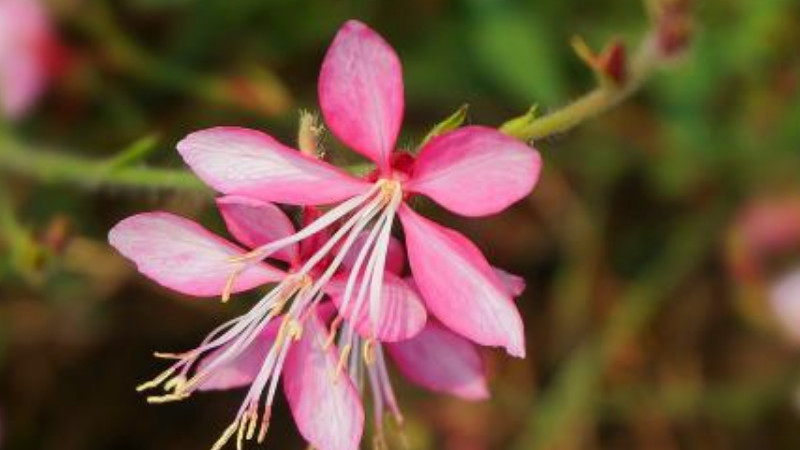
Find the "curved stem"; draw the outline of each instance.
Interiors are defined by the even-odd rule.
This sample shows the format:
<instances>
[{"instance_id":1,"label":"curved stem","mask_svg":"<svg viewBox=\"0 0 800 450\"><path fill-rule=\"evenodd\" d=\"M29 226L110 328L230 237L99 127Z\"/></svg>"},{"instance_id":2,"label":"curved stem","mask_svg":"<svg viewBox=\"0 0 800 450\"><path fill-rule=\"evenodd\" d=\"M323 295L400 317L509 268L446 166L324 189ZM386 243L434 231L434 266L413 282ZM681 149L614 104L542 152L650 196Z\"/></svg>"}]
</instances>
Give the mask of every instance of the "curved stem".
<instances>
[{"instance_id":1,"label":"curved stem","mask_svg":"<svg viewBox=\"0 0 800 450\"><path fill-rule=\"evenodd\" d=\"M500 130L519 139L528 141L538 139L567 131L589 119L602 113L612 108L636 92L655 71L655 70L668 62L653 43L653 39L650 35L644 39L635 55L630 62L628 75L622 86L611 82L600 82L598 86L581 97L561 108L540 117L534 117L534 111L510 120L501 126Z\"/></svg>"},{"instance_id":2,"label":"curved stem","mask_svg":"<svg viewBox=\"0 0 800 450\"><path fill-rule=\"evenodd\" d=\"M184 170L138 167L119 167L115 160L98 160L50 151L41 151L31 148L3 135L0 139L0 171L20 173L46 183L64 183L80 185L87 187L114 187L148 189L165 189L202 192L208 189L192 174Z\"/></svg>"}]
</instances>

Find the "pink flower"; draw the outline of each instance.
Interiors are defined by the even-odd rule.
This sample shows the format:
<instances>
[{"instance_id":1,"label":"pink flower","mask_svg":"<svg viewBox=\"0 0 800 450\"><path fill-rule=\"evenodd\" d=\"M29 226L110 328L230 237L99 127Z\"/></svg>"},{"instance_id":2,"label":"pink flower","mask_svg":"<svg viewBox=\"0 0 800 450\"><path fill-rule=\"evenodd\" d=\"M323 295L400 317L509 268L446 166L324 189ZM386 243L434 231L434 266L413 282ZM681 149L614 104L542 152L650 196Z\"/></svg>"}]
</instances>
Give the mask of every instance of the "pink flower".
<instances>
[{"instance_id":1,"label":"pink flower","mask_svg":"<svg viewBox=\"0 0 800 450\"><path fill-rule=\"evenodd\" d=\"M54 38L48 16L42 4L37 0L0 0L0 112L12 119L20 117L27 112L42 93L51 74L58 51L58 47Z\"/></svg>"},{"instance_id":2,"label":"pink flower","mask_svg":"<svg viewBox=\"0 0 800 450\"><path fill-rule=\"evenodd\" d=\"M333 248L333 239L304 240L301 245L289 244L271 256L289 267L288 273L267 263L241 264L232 273L231 262L245 254L245 249L214 235L193 222L168 213L143 213L124 220L110 231L109 240L121 253L136 262L140 271L167 287L191 295L224 297L268 283L279 282L278 286L267 294L247 313L215 329L196 349L177 355L161 355L178 361L153 381L140 386L142 390L163 386L168 394L148 398L155 403L184 399L197 390L222 389L250 385L249 391L234 421L219 441L220 446L236 434L238 440L254 438L257 427L259 442L265 437L278 380L284 372L284 387L298 427L307 440L319 448L332 450L356 448L363 432L363 409L349 377L334 383L330 375L341 373L350 353L344 349L340 358L314 308L326 293L336 295L340 280L337 267L347 268L349 255L339 250L328 263L318 264ZM229 230L245 247L252 248L291 237L295 231L291 222L281 210L273 204L245 197L226 196L218 199L217 203ZM417 294L397 275L386 274L381 297L388 299L376 336L385 341L401 340L420 333L426 322L425 309ZM360 349L361 339L355 331L374 336L369 320L362 318L358 327L349 327L342 334L345 348L350 349L354 340ZM402 269L402 250L396 245L390 253L391 267Z\"/></svg>"},{"instance_id":3,"label":"pink flower","mask_svg":"<svg viewBox=\"0 0 800 450\"><path fill-rule=\"evenodd\" d=\"M472 217L496 213L528 194L536 182L541 164L537 151L490 128L467 127L433 138L415 156L394 149L403 111L403 92L400 64L392 49L373 31L358 22L348 22L338 34L325 59L319 85L323 113L334 133L346 144L376 162L376 170L361 179L284 145L260 132L239 128L215 128L193 133L178 144L179 153L202 179L224 195L217 201L230 233L249 250L215 236L191 221L166 213L146 213L121 221L109 234L111 244L136 263L141 272L168 288L194 296L220 296L226 302L231 294L276 283L247 313L216 328L195 350L167 357L178 360L168 370L141 389L162 386L168 394L149 398L154 402L180 400L199 390L251 386L236 418L217 444L219 448L235 434L239 443L265 433L278 380L284 372L284 389L302 436L321 450L357 449L363 429L363 410L357 394L369 380L377 423L386 409L400 416L386 370L384 346L410 379L431 389L475 399L486 397L485 377L476 344L502 347L515 356L524 356L524 329L513 299L524 286L520 279L490 266L478 248L464 236L416 214L405 201L413 195L424 194L454 212ZM390 235L397 216L403 226L413 282L401 279L405 263L404 247ZM272 201L304 207L304 225L299 231ZM324 213L315 207L329 204Z\"/></svg>"},{"instance_id":4,"label":"pink flower","mask_svg":"<svg viewBox=\"0 0 800 450\"><path fill-rule=\"evenodd\" d=\"M405 245L416 285L426 300L426 309L447 327L481 345L504 347L511 355L525 356L523 323L509 293L478 248L463 235L435 223L413 211L405 201L413 195L425 195L451 211L466 216L483 216L497 213L528 194L537 181L541 163L538 153L521 142L488 128L469 126L438 136L422 147L416 157L395 148L404 110L402 73L398 56L381 37L362 23L350 21L340 29L324 60L319 81L319 95L323 116L334 134L346 145L375 162L377 170L362 179L283 145L270 136L254 130L228 127L213 128L193 133L180 142L177 149L199 177L219 192L292 205L337 205L292 237L263 246L250 253L252 263L341 221L346 222L331 239L345 240L369 231L352 267L339 311L360 311L366 306L372 323L378 323L383 306L379 293L384 281L386 260L392 227L398 215L405 232ZM363 296L352 288L357 280L363 280Z\"/></svg>"}]
</instances>

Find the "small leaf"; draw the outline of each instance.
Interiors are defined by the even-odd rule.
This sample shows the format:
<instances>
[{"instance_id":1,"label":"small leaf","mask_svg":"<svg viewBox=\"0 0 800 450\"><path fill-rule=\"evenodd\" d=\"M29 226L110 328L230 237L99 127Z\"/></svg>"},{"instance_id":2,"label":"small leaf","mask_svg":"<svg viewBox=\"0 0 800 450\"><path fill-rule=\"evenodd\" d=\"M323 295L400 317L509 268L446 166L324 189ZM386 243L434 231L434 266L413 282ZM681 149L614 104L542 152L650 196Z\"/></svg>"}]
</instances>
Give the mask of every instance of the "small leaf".
<instances>
[{"instance_id":1,"label":"small leaf","mask_svg":"<svg viewBox=\"0 0 800 450\"><path fill-rule=\"evenodd\" d=\"M533 122L537 119L538 115L537 113L538 107L537 105L532 105L525 114L514 118L507 121L501 125L500 130L504 134L521 139L527 139L527 130Z\"/></svg>"},{"instance_id":2,"label":"small leaf","mask_svg":"<svg viewBox=\"0 0 800 450\"><path fill-rule=\"evenodd\" d=\"M120 152L108 162L108 167L113 170L128 167L142 160L155 150L159 141L159 137L155 134L151 134L143 137L135 141Z\"/></svg>"},{"instance_id":3,"label":"small leaf","mask_svg":"<svg viewBox=\"0 0 800 450\"><path fill-rule=\"evenodd\" d=\"M437 136L458 128L463 123L466 118L467 111L469 106L468 104L464 104L454 113L442 121L433 126L432 128L425 137L420 145L420 147L424 146L428 141Z\"/></svg>"}]
</instances>

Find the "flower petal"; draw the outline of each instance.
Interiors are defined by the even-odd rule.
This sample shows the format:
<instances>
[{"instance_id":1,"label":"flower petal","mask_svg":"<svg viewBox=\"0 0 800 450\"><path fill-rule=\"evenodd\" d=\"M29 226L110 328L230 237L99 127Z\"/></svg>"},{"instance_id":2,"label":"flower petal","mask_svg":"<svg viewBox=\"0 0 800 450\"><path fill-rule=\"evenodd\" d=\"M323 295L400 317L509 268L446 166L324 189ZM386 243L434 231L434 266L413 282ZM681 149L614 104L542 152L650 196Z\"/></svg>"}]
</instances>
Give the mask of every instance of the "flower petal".
<instances>
[{"instance_id":1,"label":"flower petal","mask_svg":"<svg viewBox=\"0 0 800 450\"><path fill-rule=\"evenodd\" d=\"M364 411L357 392L346 372L334 379L338 358L335 346L324 350L323 346L327 336L327 330L317 316L313 314L305 321L302 339L294 345L288 354L284 368L283 384L289 405L298 428L303 437L318 450L357 450L363 433L364 421Z\"/></svg>"},{"instance_id":2,"label":"flower petal","mask_svg":"<svg viewBox=\"0 0 800 450\"><path fill-rule=\"evenodd\" d=\"M250 385L259 373L274 343L281 324L281 317L277 317L270 322L246 349L231 361L225 364L215 367L212 374L205 378L198 386L198 390L204 391L233 389ZM210 365L216 357L220 356L229 347L222 347L213 351L202 360L198 367L198 373Z\"/></svg>"},{"instance_id":3,"label":"flower petal","mask_svg":"<svg viewBox=\"0 0 800 450\"><path fill-rule=\"evenodd\" d=\"M513 274L497 267L493 267L493 271L498 279L505 288L511 297L516 297L520 296L526 287L526 283L524 278L518 275Z\"/></svg>"},{"instance_id":4,"label":"flower petal","mask_svg":"<svg viewBox=\"0 0 800 450\"><path fill-rule=\"evenodd\" d=\"M239 242L252 249L294 234L295 230L291 221L281 209L272 203L248 197L236 196L226 196L217 198L216 202L229 231ZM291 244L271 256L290 263L298 257L298 244Z\"/></svg>"},{"instance_id":5,"label":"flower petal","mask_svg":"<svg viewBox=\"0 0 800 450\"><path fill-rule=\"evenodd\" d=\"M430 312L449 328L481 345L505 347L508 353L514 356L523 357L525 353L525 344L522 320L509 294L477 247L456 231L443 227L417 214L404 204L399 211L406 237L406 245L411 268L415 282Z\"/></svg>"},{"instance_id":6,"label":"flower petal","mask_svg":"<svg viewBox=\"0 0 800 450\"><path fill-rule=\"evenodd\" d=\"M404 107L402 71L400 61L391 46L373 30L358 21L349 21L338 32L323 61L318 87L321 108L326 122L334 134L345 144L374 161L383 170L387 170L401 125Z\"/></svg>"},{"instance_id":7,"label":"flower petal","mask_svg":"<svg viewBox=\"0 0 800 450\"><path fill-rule=\"evenodd\" d=\"M196 296L217 296L222 293L232 273L242 266L228 261L232 257L242 255L244 250L208 231L190 220L166 212L153 212L132 216L118 223L109 233L109 241L117 250L136 264L139 271L164 286L183 293ZM286 274L265 264L253 264L238 274L231 288L231 293L239 292L282 279Z\"/></svg>"},{"instance_id":8,"label":"flower petal","mask_svg":"<svg viewBox=\"0 0 800 450\"><path fill-rule=\"evenodd\" d=\"M327 204L354 196L365 191L370 185L333 166L283 145L270 136L255 130L233 127L217 127L194 132L182 140L177 147L184 160L202 180L217 191L227 194L236 194L254 197L264 200L297 205Z\"/></svg>"},{"instance_id":9,"label":"flower petal","mask_svg":"<svg viewBox=\"0 0 800 450\"><path fill-rule=\"evenodd\" d=\"M537 151L517 140L490 128L474 126L468 126L436 137L423 147L415 162L412 178L404 185L407 189L428 196L451 211L466 216L482 216L499 212L527 195L538 180L541 166L541 158Z\"/></svg>"},{"instance_id":10,"label":"flower petal","mask_svg":"<svg viewBox=\"0 0 800 450\"><path fill-rule=\"evenodd\" d=\"M401 275L405 264L405 253L402 244L395 237L390 237L385 266L386 270L396 275ZM358 235L342 261L342 266L348 270L352 268L368 237L370 232L363 232Z\"/></svg>"},{"instance_id":11,"label":"flower petal","mask_svg":"<svg viewBox=\"0 0 800 450\"><path fill-rule=\"evenodd\" d=\"M326 286L325 290L339 309L341 315L350 321L354 321L354 325L359 334L367 338L374 337L383 342L393 342L407 339L416 335L424 328L427 318L427 313L422 301L416 292L402 279L390 272L385 272L384 277L384 284L382 289L379 325L374 333L367 300L355 315L356 300L361 284L362 276L355 282L352 295L346 310L342 310L343 297L346 287L349 274L336 275Z\"/></svg>"},{"instance_id":12,"label":"flower petal","mask_svg":"<svg viewBox=\"0 0 800 450\"><path fill-rule=\"evenodd\" d=\"M469 400L485 399L489 397L484 363L476 345L446 328L434 320L430 320L421 333L411 339L400 342L387 344L386 348L402 373L412 381L433 391L446 393Z\"/></svg>"}]
</instances>

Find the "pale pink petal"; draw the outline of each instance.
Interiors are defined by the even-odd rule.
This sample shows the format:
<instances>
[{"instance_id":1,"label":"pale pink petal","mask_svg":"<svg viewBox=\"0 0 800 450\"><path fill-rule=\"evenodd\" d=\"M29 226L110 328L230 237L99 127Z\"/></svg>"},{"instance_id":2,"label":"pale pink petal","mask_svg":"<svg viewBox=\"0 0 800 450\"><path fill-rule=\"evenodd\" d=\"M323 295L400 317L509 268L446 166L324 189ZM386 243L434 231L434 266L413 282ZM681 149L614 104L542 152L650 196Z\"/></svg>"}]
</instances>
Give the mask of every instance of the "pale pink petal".
<instances>
[{"instance_id":1,"label":"pale pink petal","mask_svg":"<svg viewBox=\"0 0 800 450\"><path fill-rule=\"evenodd\" d=\"M511 297L517 297L522 294L526 286L526 283L524 278L518 275L513 274L497 267L493 267L493 270L498 279L505 288Z\"/></svg>"},{"instance_id":2,"label":"pale pink petal","mask_svg":"<svg viewBox=\"0 0 800 450\"><path fill-rule=\"evenodd\" d=\"M276 338L281 324L281 317L274 318L246 349L230 362L214 367L211 374L198 385L198 389L204 391L233 389L250 385L259 373ZM222 355L229 347L223 346L204 357L197 369L197 374L214 362L215 358Z\"/></svg>"},{"instance_id":3,"label":"pale pink petal","mask_svg":"<svg viewBox=\"0 0 800 450\"><path fill-rule=\"evenodd\" d=\"M336 136L347 145L376 162L382 170L388 169L391 154L394 148L402 121L404 107L402 71L400 61L392 48L374 31L362 23L350 20L340 29L326 55L321 70L318 88L321 108L326 122Z\"/></svg>"},{"instance_id":4,"label":"pale pink petal","mask_svg":"<svg viewBox=\"0 0 800 450\"><path fill-rule=\"evenodd\" d=\"M800 267L777 280L772 287L770 293L770 303L777 322L788 337L789 337L796 343L800 344Z\"/></svg>"},{"instance_id":5,"label":"pale pink petal","mask_svg":"<svg viewBox=\"0 0 800 450\"><path fill-rule=\"evenodd\" d=\"M367 338L374 337L383 342L393 342L410 338L417 334L424 328L427 318L426 310L422 301L414 290L402 279L390 272L386 272L382 289L380 315L378 328L373 330L369 309L369 299L366 299L356 315L355 311L356 300L363 278L359 278L353 285L352 295L346 309L342 310L343 296L347 285L348 274L337 275L326 285L325 290L339 309L341 315L353 323L358 333Z\"/></svg>"},{"instance_id":6,"label":"pale pink petal","mask_svg":"<svg viewBox=\"0 0 800 450\"><path fill-rule=\"evenodd\" d=\"M291 411L301 435L318 450L357 450L363 433L364 421L364 411L357 392L346 372L335 377L338 355L335 347L324 349L324 343L327 338L327 331L320 319L313 314L305 321L302 339L293 346L288 355L284 368L283 385Z\"/></svg>"},{"instance_id":7,"label":"pale pink petal","mask_svg":"<svg viewBox=\"0 0 800 450\"><path fill-rule=\"evenodd\" d=\"M333 203L359 194L367 190L370 185L329 164L285 146L266 134L250 129L234 127L216 127L192 133L182 140L177 147L184 160L202 180L217 191L227 194L236 194L254 197L263 200L296 205L312 205Z\"/></svg>"},{"instance_id":8,"label":"pale pink petal","mask_svg":"<svg viewBox=\"0 0 800 450\"><path fill-rule=\"evenodd\" d=\"M395 237L390 237L389 244L387 251L386 262L386 270L397 275L401 275L405 264L405 253L402 244ZM362 232L355 240L342 261L342 266L348 270L352 268L369 236L369 232ZM366 265L362 262L362 268Z\"/></svg>"},{"instance_id":9,"label":"pale pink petal","mask_svg":"<svg viewBox=\"0 0 800 450\"><path fill-rule=\"evenodd\" d=\"M506 288L500 281L477 247L461 234L437 224L417 214L404 204L399 212L405 233L409 261L415 282L430 312L449 328L481 345L503 347L513 356L524 357L525 345L522 320Z\"/></svg>"},{"instance_id":10,"label":"pale pink petal","mask_svg":"<svg viewBox=\"0 0 800 450\"><path fill-rule=\"evenodd\" d=\"M239 242L252 249L289 236L295 233L294 226L291 221L281 209L272 203L248 197L236 196L225 196L217 199L217 204L229 231ZM289 262L294 261L298 255L297 244L292 244L272 254L273 257Z\"/></svg>"},{"instance_id":11,"label":"pale pink petal","mask_svg":"<svg viewBox=\"0 0 800 450\"><path fill-rule=\"evenodd\" d=\"M415 163L412 178L404 185L407 189L430 197L438 203L456 213L466 216L480 216L497 213L527 195L538 180L541 166L541 158L537 151L518 140L486 127L468 126L436 137L423 147Z\"/></svg>"},{"instance_id":12,"label":"pale pink petal","mask_svg":"<svg viewBox=\"0 0 800 450\"><path fill-rule=\"evenodd\" d=\"M449 330L434 320L430 320L421 333L411 339L401 342L386 344L386 348L402 373L413 382L434 391L446 393L470 400L485 399L489 397L484 362L475 344Z\"/></svg>"},{"instance_id":13,"label":"pale pink petal","mask_svg":"<svg viewBox=\"0 0 800 450\"><path fill-rule=\"evenodd\" d=\"M117 250L136 264L140 272L164 286L186 294L197 296L217 296L222 293L231 274L241 268L241 263L231 263L229 258L242 255L245 251L233 244L218 237L192 221L169 213L153 212L132 216L118 223L109 233L109 241ZM252 264L239 273L231 287L231 293L244 291L266 283L277 281L285 276L283 272L264 264Z\"/></svg>"}]
</instances>

